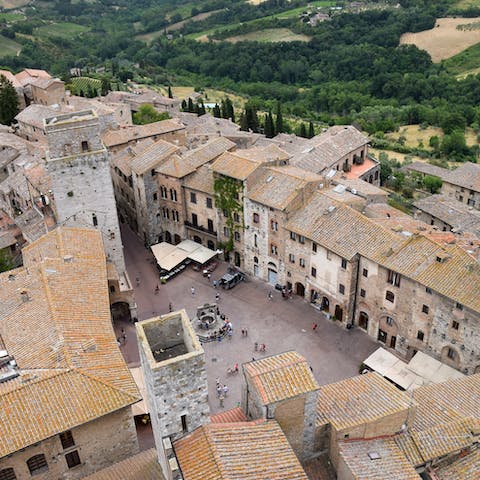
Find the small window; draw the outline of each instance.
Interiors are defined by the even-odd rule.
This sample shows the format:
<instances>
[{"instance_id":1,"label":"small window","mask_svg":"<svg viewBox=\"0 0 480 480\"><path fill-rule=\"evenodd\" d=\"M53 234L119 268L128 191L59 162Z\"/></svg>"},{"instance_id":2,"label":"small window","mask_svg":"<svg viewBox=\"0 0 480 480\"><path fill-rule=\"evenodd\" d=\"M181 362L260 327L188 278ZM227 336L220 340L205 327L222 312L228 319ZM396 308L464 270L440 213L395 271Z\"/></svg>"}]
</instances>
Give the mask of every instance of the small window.
<instances>
[{"instance_id":1,"label":"small window","mask_svg":"<svg viewBox=\"0 0 480 480\"><path fill-rule=\"evenodd\" d=\"M456 330L460 329L459 328L459 322L455 321L453 321L452 324L452 328Z\"/></svg>"},{"instance_id":2,"label":"small window","mask_svg":"<svg viewBox=\"0 0 480 480\"><path fill-rule=\"evenodd\" d=\"M258 238L256 234L254 234L254 247L258 247Z\"/></svg>"},{"instance_id":3,"label":"small window","mask_svg":"<svg viewBox=\"0 0 480 480\"><path fill-rule=\"evenodd\" d=\"M293 254L289 254L289 261L292 263L296 262L295 261L295 255Z\"/></svg>"},{"instance_id":4,"label":"small window","mask_svg":"<svg viewBox=\"0 0 480 480\"><path fill-rule=\"evenodd\" d=\"M296 239L296 233L294 232L290 232L290 239L295 241Z\"/></svg>"},{"instance_id":5,"label":"small window","mask_svg":"<svg viewBox=\"0 0 480 480\"><path fill-rule=\"evenodd\" d=\"M75 451L70 452L67 454L65 454L65 458L67 463L68 468L70 469L80 464L81 463L79 455L77 450L73 450Z\"/></svg>"},{"instance_id":6,"label":"small window","mask_svg":"<svg viewBox=\"0 0 480 480\"><path fill-rule=\"evenodd\" d=\"M59 435L63 449L65 449L75 445L75 444L72 433L70 430L69 430L59 434ZM114 288L112 285L111 288L113 287Z\"/></svg>"},{"instance_id":7,"label":"small window","mask_svg":"<svg viewBox=\"0 0 480 480\"><path fill-rule=\"evenodd\" d=\"M207 219L207 228L209 232L213 232L214 230L214 225L213 220L209 219Z\"/></svg>"},{"instance_id":8,"label":"small window","mask_svg":"<svg viewBox=\"0 0 480 480\"><path fill-rule=\"evenodd\" d=\"M115 287L114 285L110 285L109 289L111 294L115 293ZM64 448L68 448L66 447L64 446ZM63 441L62 444L63 446Z\"/></svg>"},{"instance_id":9,"label":"small window","mask_svg":"<svg viewBox=\"0 0 480 480\"><path fill-rule=\"evenodd\" d=\"M426 293L428 294L432 294L432 289L430 287L426 287Z\"/></svg>"},{"instance_id":10,"label":"small window","mask_svg":"<svg viewBox=\"0 0 480 480\"><path fill-rule=\"evenodd\" d=\"M419 330L418 332L417 330L417 339L421 341L425 340L424 339L424 332Z\"/></svg>"},{"instance_id":11,"label":"small window","mask_svg":"<svg viewBox=\"0 0 480 480\"><path fill-rule=\"evenodd\" d=\"M229 237L230 233L228 228L226 227L224 227L224 235L225 237Z\"/></svg>"},{"instance_id":12,"label":"small window","mask_svg":"<svg viewBox=\"0 0 480 480\"><path fill-rule=\"evenodd\" d=\"M272 231L278 231L278 223L276 221L272 220L271 223L271 227Z\"/></svg>"},{"instance_id":13,"label":"small window","mask_svg":"<svg viewBox=\"0 0 480 480\"><path fill-rule=\"evenodd\" d=\"M226 218L228 218L229 214L228 216L228 212L227 210L223 210L223 216Z\"/></svg>"},{"instance_id":14,"label":"small window","mask_svg":"<svg viewBox=\"0 0 480 480\"><path fill-rule=\"evenodd\" d=\"M304 244L305 242L305 237L301 235L299 235L298 240L300 244Z\"/></svg>"},{"instance_id":15,"label":"small window","mask_svg":"<svg viewBox=\"0 0 480 480\"><path fill-rule=\"evenodd\" d=\"M89 146L88 141L82 141L81 144L82 152L87 152L89 150Z\"/></svg>"},{"instance_id":16,"label":"small window","mask_svg":"<svg viewBox=\"0 0 480 480\"><path fill-rule=\"evenodd\" d=\"M44 472L48 470L48 466L45 455L41 454L39 454L34 456L27 460L27 465L29 469L31 475L35 475Z\"/></svg>"},{"instance_id":17,"label":"small window","mask_svg":"<svg viewBox=\"0 0 480 480\"><path fill-rule=\"evenodd\" d=\"M237 231L234 232L234 237L235 241L240 242L241 238L240 235L241 234Z\"/></svg>"},{"instance_id":18,"label":"small window","mask_svg":"<svg viewBox=\"0 0 480 480\"><path fill-rule=\"evenodd\" d=\"M463 305L460 303L456 302L455 308L459 310L463 310Z\"/></svg>"},{"instance_id":19,"label":"small window","mask_svg":"<svg viewBox=\"0 0 480 480\"><path fill-rule=\"evenodd\" d=\"M312 242L312 250L315 254L317 251L317 244L314 242Z\"/></svg>"},{"instance_id":20,"label":"small window","mask_svg":"<svg viewBox=\"0 0 480 480\"><path fill-rule=\"evenodd\" d=\"M365 289L361 289L360 291L360 295L363 299L364 298L366 297L366 293Z\"/></svg>"},{"instance_id":21,"label":"small window","mask_svg":"<svg viewBox=\"0 0 480 480\"><path fill-rule=\"evenodd\" d=\"M300 257L299 262L300 267L304 268L305 266L305 259L301 258Z\"/></svg>"},{"instance_id":22,"label":"small window","mask_svg":"<svg viewBox=\"0 0 480 480\"><path fill-rule=\"evenodd\" d=\"M315 278L316 278L317 272L316 268L314 267L312 267L311 270L311 276Z\"/></svg>"},{"instance_id":23,"label":"small window","mask_svg":"<svg viewBox=\"0 0 480 480\"><path fill-rule=\"evenodd\" d=\"M427 305L423 305L422 308L422 313L428 314L429 312L429 307Z\"/></svg>"},{"instance_id":24,"label":"small window","mask_svg":"<svg viewBox=\"0 0 480 480\"><path fill-rule=\"evenodd\" d=\"M386 300L393 303L395 298L395 295L390 291L386 291Z\"/></svg>"},{"instance_id":25,"label":"small window","mask_svg":"<svg viewBox=\"0 0 480 480\"><path fill-rule=\"evenodd\" d=\"M156 173L154 169L152 169L151 172L151 176L154 177Z\"/></svg>"},{"instance_id":26,"label":"small window","mask_svg":"<svg viewBox=\"0 0 480 480\"><path fill-rule=\"evenodd\" d=\"M368 278L368 269L364 268L363 269L362 274L363 276Z\"/></svg>"},{"instance_id":27,"label":"small window","mask_svg":"<svg viewBox=\"0 0 480 480\"><path fill-rule=\"evenodd\" d=\"M94 214L92 214L92 220L93 226L98 226L98 219L96 215Z\"/></svg>"},{"instance_id":28,"label":"small window","mask_svg":"<svg viewBox=\"0 0 480 480\"><path fill-rule=\"evenodd\" d=\"M278 256L278 249L276 245L272 244L271 245L271 254L276 256L277 254Z\"/></svg>"},{"instance_id":29,"label":"small window","mask_svg":"<svg viewBox=\"0 0 480 480\"><path fill-rule=\"evenodd\" d=\"M197 214L192 213L192 222L193 226L198 226L198 218Z\"/></svg>"},{"instance_id":30,"label":"small window","mask_svg":"<svg viewBox=\"0 0 480 480\"><path fill-rule=\"evenodd\" d=\"M329 260L331 260L332 255L330 251L328 249L326 252L326 258Z\"/></svg>"},{"instance_id":31,"label":"small window","mask_svg":"<svg viewBox=\"0 0 480 480\"><path fill-rule=\"evenodd\" d=\"M344 294L345 292L345 286L342 284L339 285L339 290L340 294Z\"/></svg>"},{"instance_id":32,"label":"small window","mask_svg":"<svg viewBox=\"0 0 480 480\"><path fill-rule=\"evenodd\" d=\"M453 349L449 347L448 350L447 354L448 358L453 359L455 359L456 353L454 349L453 351Z\"/></svg>"},{"instance_id":33,"label":"small window","mask_svg":"<svg viewBox=\"0 0 480 480\"><path fill-rule=\"evenodd\" d=\"M258 213L253 213L253 223L259 223L259 217Z\"/></svg>"},{"instance_id":34,"label":"small window","mask_svg":"<svg viewBox=\"0 0 480 480\"><path fill-rule=\"evenodd\" d=\"M183 415L181 416L182 432L188 432L187 421L187 415Z\"/></svg>"},{"instance_id":35,"label":"small window","mask_svg":"<svg viewBox=\"0 0 480 480\"><path fill-rule=\"evenodd\" d=\"M240 218L239 214L235 212L233 216L234 220L236 223L240 223Z\"/></svg>"},{"instance_id":36,"label":"small window","mask_svg":"<svg viewBox=\"0 0 480 480\"><path fill-rule=\"evenodd\" d=\"M400 274L397 273L391 270L388 270L388 273L387 282L397 287L401 286L400 285Z\"/></svg>"},{"instance_id":37,"label":"small window","mask_svg":"<svg viewBox=\"0 0 480 480\"><path fill-rule=\"evenodd\" d=\"M13 468L8 468L0 470L0 480L16 480L17 478Z\"/></svg>"},{"instance_id":38,"label":"small window","mask_svg":"<svg viewBox=\"0 0 480 480\"><path fill-rule=\"evenodd\" d=\"M208 197L206 199L206 207L211 209L212 207L213 209L213 203L212 198Z\"/></svg>"},{"instance_id":39,"label":"small window","mask_svg":"<svg viewBox=\"0 0 480 480\"><path fill-rule=\"evenodd\" d=\"M343 258L341 260L341 267L342 269L346 269L347 267L347 260Z\"/></svg>"},{"instance_id":40,"label":"small window","mask_svg":"<svg viewBox=\"0 0 480 480\"><path fill-rule=\"evenodd\" d=\"M386 322L388 326L392 326L394 322L392 317L387 316L386 318Z\"/></svg>"},{"instance_id":41,"label":"small window","mask_svg":"<svg viewBox=\"0 0 480 480\"><path fill-rule=\"evenodd\" d=\"M155 191L155 193L153 193L153 201L157 201L158 199L158 195Z\"/></svg>"},{"instance_id":42,"label":"small window","mask_svg":"<svg viewBox=\"0 0 480 480\"><path fill-rule=\"evenodd\" d=\"M197 203L196 194L197 193L191 192L190 193L190 202L195 204Z\"/></svg>"}]
</instances>

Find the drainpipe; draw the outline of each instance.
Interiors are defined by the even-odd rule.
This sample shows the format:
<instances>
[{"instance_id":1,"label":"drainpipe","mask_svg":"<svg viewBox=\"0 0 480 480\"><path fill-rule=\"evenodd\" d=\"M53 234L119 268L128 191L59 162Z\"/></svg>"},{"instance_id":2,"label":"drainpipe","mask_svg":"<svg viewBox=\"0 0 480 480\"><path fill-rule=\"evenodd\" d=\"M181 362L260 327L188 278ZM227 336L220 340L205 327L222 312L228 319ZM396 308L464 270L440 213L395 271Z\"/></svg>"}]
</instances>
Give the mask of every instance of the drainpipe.
<instances>
[{"instance_id":1,"label":"drainpipe","mask_svg":"<svg viewBox=\"0 0 480 480\"><path fill-rule=\"evenodd\" d=\"M351 320L350 322L353 327L354 324L355 314L357 305L358 285L359 284L360 268L360 255L359 255L357 263L357 271L355 285L354 301L353 306Z\"/></svg>"}]
</instances>

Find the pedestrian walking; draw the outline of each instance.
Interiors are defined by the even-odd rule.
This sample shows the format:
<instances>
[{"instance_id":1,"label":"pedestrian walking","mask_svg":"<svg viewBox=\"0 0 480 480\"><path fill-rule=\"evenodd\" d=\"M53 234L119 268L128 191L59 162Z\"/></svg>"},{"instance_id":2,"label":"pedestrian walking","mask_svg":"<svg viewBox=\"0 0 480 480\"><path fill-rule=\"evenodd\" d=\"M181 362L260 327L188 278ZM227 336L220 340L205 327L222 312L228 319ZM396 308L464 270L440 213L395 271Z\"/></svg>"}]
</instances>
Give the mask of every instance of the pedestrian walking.
<instances>
[{"instance_id":1,"label":"pedestrian walking","mask_svg":"<svg viewBox=\"0 0 480 480\"><path fill-rule=\"evenodd\" d=\"M222 393L219 397L219 405L222 409L224 406L224 400L225 398L223 394Z\"/></svg>"},{"instance_id":2,"label":"pedestrian walking","mask_svg":"<svg viewBox=\"0 0 480 480\"><path fill-rule=\"evenodd\" d=\"M172 312L173 309L172 304L173 303L169 303L169 312Z\"/></svg>"},{"instance_id":3,"label":"pedestrian walking","mask_svg":"<svg viewBox=\"0 0 480 480\"><path fill-rule=\"evenodd\" d=\"M229 388L228 389L227 385L224 385L222 389L224 397L227 397L228 396Z\"/></svg>"},{"instance_id":4,"label":"pedestrian walking","mask_svg":"<svg viewBox=\"0 0 480 480\"><path fill-rule=\"evenodd\" d=\"M316 324L315 322L312 327L312 330L315 331L316 331L316 330L318 326L317 322Z\"/></svg>"},{"instance_id":5,"label":"pedestrian walking","mask_svg":"<svg viewBox=\"0 0 480 480\"><path fill-rule=\"evenodd\" d=\"M220 384L220 377L217 377L216 380L216 385L217 391Z\"/></svg>"},{"instance_id":6,"label":"pedestrian walking","mask_svg":"<svg viewBox=\"0 0 480 480\"><path fill-rule=\"evenodd\" d=\"M257 341L256 343L255 341L254 346L254 351L258 351L258 346L259 346Z\"/></svg>"},{"instance_id":7,"label":"pedestrian walking","mask_svg":"<svg viewBox=\"0 0 480 480\"><path fill-rule=\"evenodd\" d=\"M248 331L246 327L244 330L245 337L249 336L248 335Z\"/></svg>"},{"instance_id":8,"label":"pedestrian walking","mask_svg":"<svg viewBox=\"0 0 480 480\"><path fill-rule=\"evenodd\" d=\"M140 284L140 278L138 277L136 277L136 286L139 286Z\"/></svg>"},{"instance_id":9,"label":"pedestrian walking","mask_svg":"<svg viewBox=\"0 0 480 480\"><path fill-rule=\"evenodd\" d=\"M214 279L213 282L213 286L216 290L217 286L217 280Z\"/></svg>"},{"instance_id":10,"label":"pedestrian walking","mask_svg":"<svg viewBox=\"0 0 480 480\"><path fill-rule=\"evenodd\" d=\"M272 292L270 291L268 294L268 299L271 300L272 300L273 296Z\"/></svg>"},{"instance_id":11,"label":"pedestrian walking","mask_svg":"<svg viewBox=\"0 0 480 480\"><path fill-rule=\"evenodd\" d=\"M191 293L193 297L195 294L195 289L192 285L191 289Z\"/></svg>"},{"instance_id":12,"label":"pedestrian walking","mask_svg":"<svg viewBox=\"0 0 480 480\"><path fill-rule=\"evenodd\" d=\"M218 383L217 386L217 396L220 397L223 391L223 389L220 383Z\"/></svg>"},{"instance_id":13,"label":"pedestrian walking","mask_svg":"<svg viewBox=\"0 0 480 480\"><path fill-rule=\"evenodd\" d=\"M127 336L125 332L122 336L123 344L126 344L127 338Z\"/></svg>"},{"instance_id":14,"label":"pedestrian walking","mask_svg":"<svg viewBox=\"0 0 480 480\"><path fill-rule=\"evenodd\" d=\"M266 350L266 344L260 344L259 349L260 352L265 352Z\"/></svg>"},{"instance_id":15,"label":"pedestrian walking","mask_svg":"<svg viewBox=\"0 0 480 480\"><path fill-rule=\"evenodd\" d=\"M215 296L217 303L219 301L220 297L220 295L218 291Z\"/></svg>"},{"instance_id":16,"label":"pedestrian walking","mask_svg":"<svg viewBox=\"0 0 480 480\"><path fill-rule=\"evenodd\" d=\"M208 272L207 277L207 278L210 283L211 276L210 272L209 274Z\"/></svg>"},{"instance_id":17,"label":"pedestrian walking","mask_svg":"<svg viewBox=\"0 0 480 480\"><path fill-rule=\"evenodd\" d=\"M228 339L231 340L233 334L233 330L231 329L229 329L228 332Z\"/></svg>"},{"instance_id":18,"label":"pedestrian walking","mask_svg":"<svg viewBox=\"0 0 480 480\"><path fill-rule=\"evenodd\" d=\"M154 292L156 296L159 292L159 285L157 284L155 288L155 292Z\"/></svg>"},{"instance_id":19,"label":"pedestrian walking","mask_svg":"<svg viewBox=\"0 0 480 480\"><path fill-rule=\"evenodd\" d=\"M245 329L242 329L241 332L242 336L245 336Z\"/></svg>"}]
</instances>

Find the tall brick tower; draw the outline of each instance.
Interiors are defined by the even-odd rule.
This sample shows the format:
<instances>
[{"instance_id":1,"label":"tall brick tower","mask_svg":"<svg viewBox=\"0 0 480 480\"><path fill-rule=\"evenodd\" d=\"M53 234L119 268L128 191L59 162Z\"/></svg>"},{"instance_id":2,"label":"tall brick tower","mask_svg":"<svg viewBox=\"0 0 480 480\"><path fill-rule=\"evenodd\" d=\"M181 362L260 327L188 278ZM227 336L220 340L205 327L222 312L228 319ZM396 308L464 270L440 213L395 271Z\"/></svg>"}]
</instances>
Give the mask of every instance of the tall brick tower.
<instances>
[{"instance_id":1,"label":"tall brick tower","mask_svg":"<svg viewBox=\"0 0 480 480\"><path fill-rule=\"evenodd\" d=\"M100 138L100 124L97 114L91 110L58 115L45 120L45 130L48 142L47 167L52 183L52 189L58 214L57 221L59 225L97 228L102 233L107 259L113 262L120 274L125 272L125 263L108 158L108 153Z\"/></svg>"},{"instance_id":2,"label":"tall brick tower","mask_svg":"<svg viewBox=\"0 0 480 480\"><path fill-rule=\"evenodd\" d=\"M182 435L210 422L210 412L208 402L208 391L205 367L205 354L185 310L182 310L136 323L140 356L145 379L148 402L158 458L166 479L177 478L175 474L176 468L174 455L171 455L171 442Z\"/></svg>"}]
</instances>

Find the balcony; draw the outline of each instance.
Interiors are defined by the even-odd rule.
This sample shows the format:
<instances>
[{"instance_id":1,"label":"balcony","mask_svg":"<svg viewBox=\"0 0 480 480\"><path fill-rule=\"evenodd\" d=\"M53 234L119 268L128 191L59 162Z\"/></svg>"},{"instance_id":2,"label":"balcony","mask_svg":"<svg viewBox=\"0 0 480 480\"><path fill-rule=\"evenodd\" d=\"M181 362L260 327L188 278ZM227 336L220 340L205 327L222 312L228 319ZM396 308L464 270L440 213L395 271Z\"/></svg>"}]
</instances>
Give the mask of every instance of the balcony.
<instances>
[{"instance_id":1,"label":"balcony","mask_svg":"<svg viewBox=\"0 0 480 480\"><path fill-rule=\"evenodd\" d=\"M217 235L217 232L213 230L210 230L201 225L190 223L192 222L186 221L184 223L186 227L194 230L208 234L214 237L218 236Z\"/></svg>"}]
</instances>

